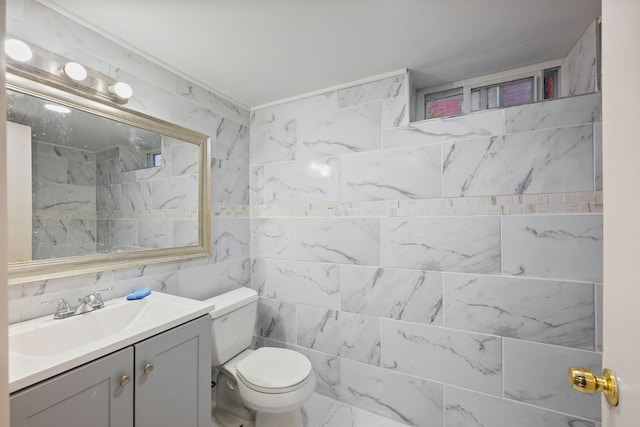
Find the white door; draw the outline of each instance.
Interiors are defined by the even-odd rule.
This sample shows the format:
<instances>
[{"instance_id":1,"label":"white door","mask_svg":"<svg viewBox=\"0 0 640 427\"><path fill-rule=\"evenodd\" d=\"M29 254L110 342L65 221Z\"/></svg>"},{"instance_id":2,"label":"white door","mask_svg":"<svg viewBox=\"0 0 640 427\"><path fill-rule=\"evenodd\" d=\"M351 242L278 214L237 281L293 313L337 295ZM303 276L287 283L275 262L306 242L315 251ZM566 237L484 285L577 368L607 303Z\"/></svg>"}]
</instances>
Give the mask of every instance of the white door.
<instances>
[{"instance_id":1,"label":"white door","mask_svg":"<svg viewBox=\"0 0 640 427\"><path fill-rule=\"evenodd\" d=\"M612 408L603 400L603 427L629 427L640 426L640 149L640 0L602 0L602 56L604 216L604 348L603 367L612 369L618 379L620 401L618 407Z\"/></svg>"}]
</instances>

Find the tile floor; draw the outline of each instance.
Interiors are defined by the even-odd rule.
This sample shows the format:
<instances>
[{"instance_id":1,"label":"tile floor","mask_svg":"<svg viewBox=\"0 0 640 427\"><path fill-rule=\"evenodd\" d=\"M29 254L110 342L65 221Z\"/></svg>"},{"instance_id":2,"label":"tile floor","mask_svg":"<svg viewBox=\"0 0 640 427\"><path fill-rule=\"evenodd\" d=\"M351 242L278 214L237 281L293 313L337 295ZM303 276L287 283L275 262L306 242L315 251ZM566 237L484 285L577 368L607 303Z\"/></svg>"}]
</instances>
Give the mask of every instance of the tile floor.
<instances>
[{"instance_id":1,"label":"tile floor","mask_svg":"<svg viewBox=\"0 0 640 427\"><path fill-rule=\"evenodd\" d=\"M351 406L343 402L338 401L320 394L314 393L310 400L303 406L303 413L305 421L305 427L369 427L373 426L380 427L402 427L407 425L400 422L389 419L362 409ZM212 427L224 427L213 417L213 405L212 408Z\"/></svg>"}]
</instances>

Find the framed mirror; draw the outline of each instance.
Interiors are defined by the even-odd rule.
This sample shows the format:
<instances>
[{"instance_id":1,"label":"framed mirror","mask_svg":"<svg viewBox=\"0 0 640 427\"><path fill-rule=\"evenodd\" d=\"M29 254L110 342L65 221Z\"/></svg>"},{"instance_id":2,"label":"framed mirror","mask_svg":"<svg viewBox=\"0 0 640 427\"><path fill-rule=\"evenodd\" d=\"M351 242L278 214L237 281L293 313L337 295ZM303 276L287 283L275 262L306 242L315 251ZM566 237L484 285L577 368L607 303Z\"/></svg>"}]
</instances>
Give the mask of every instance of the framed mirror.
<instances>
[{"instance_id":1,"label":"framed mirror","mask_svg":"<svg viewBox=\"0 0 640 427\"><path fill-rule=\"evenodd\" d=\"M114 103L106 103L60 87L54 83L12 72L7 74L7 152L9 244L9 284L200 257L210 255L210 194L209 141L206 135L124 108Z\"/></svg>"}]
</instances>

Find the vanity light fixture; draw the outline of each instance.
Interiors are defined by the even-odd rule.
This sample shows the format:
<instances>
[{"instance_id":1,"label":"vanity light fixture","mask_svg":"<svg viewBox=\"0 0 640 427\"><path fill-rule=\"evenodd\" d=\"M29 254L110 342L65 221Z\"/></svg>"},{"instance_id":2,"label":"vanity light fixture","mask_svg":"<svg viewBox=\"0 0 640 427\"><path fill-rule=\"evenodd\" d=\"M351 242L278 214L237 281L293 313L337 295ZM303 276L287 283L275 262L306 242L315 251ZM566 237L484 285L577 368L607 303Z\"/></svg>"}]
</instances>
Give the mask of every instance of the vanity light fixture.
<instances>
[{"instance_id":1,"label":"vanity light fixture","mask_svg":"<svg viewBox=\"0 0 640 427\"><path fill-rule=\"evenodd\" d=\"M45 108L51 111L59 113L66 114L71 112L71 109L68 108L64 106L56 104L44 104Z\"/></svg>"},{"instance_id":2,"label":"vanity light fixture","mask_svg":"<svg viewBox=\"0 0 640 427\"><path fill-rule=\"evenodd\" d=\"M123 82L118 82L113 85L108 87L108 91L122 99L129 99L133 94L133 90L130 85Z\"/></svg>"},{"instance_id":3,"label":"vanity light fixture","mask_svg":"<svg viewBox=\"0 0 640 427\"><path fill-rule=\"evenodd\" d=\"M33 53L30 47L25 43L19 40L15 39L7 39L5 42L5 51L8 56L14 60L20 62L24 62L29 61L33 57Z\"/></svg>"},{"instance_id":4,"label":"vanity light fixture","mask_svg":"<svg viewBox=\"0 0 640 427\"><path fill-rule=\"evenodd\" d=\"M5 49L7 57L7 73L26 78L41 81L54 86L98 101L124 105L133 94L131 86L123 82L119 82L108 76L87 68L81 64L70 60L41 48L37 46L29 45L22 41L14 38L8 38L5 42Z\"/></svg>"},{"instance_id":5,"label":"vanity light fixture","mask_svg":"<svg viewBox=\"0 0 640 427\"><path fill-rule=\"evenodd\" d=\"M81 81L85 80L87 76L87 72L84 66L75 62L69 62L64 65L63 70L64 74L73 80L77 81Z\"/></svg>"}]
</instances>

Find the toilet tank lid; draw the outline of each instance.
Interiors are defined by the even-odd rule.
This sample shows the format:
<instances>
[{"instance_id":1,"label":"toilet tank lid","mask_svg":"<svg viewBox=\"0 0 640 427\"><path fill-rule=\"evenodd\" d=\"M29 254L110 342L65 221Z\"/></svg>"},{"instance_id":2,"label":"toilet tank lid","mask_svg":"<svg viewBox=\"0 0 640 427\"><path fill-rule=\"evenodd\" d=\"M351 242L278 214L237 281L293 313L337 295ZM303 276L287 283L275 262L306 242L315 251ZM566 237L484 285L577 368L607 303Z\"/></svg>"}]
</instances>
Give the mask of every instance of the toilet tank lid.
<instances>
[{"instance_id":1,"label":"toilet tank lid","mask_svg":"<svg viewBox=\"0 0 640 427\"><path fill-rule=\"evenodd\" d=\"M253 289L242 287L229 292L224 293L215 297L205 300L205 302L214 306L214 307L210 314L214 319L225 315L258 299L257 292Z\"/></svg>"}]
</instances>

